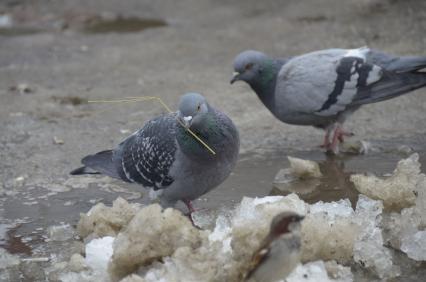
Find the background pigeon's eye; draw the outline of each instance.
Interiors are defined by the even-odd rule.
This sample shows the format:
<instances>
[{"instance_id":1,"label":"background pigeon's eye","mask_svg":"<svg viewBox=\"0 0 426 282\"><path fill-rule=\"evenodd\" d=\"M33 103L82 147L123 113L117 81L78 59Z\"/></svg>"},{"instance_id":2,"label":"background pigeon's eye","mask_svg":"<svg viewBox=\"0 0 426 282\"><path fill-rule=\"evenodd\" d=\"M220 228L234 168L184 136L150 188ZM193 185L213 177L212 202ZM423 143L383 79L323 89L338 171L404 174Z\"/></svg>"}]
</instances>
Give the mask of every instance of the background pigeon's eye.
<instances>
[{"instance_id":1,"label":"background pigeon's eye","mask_svg":"<svg viewBox=\"0 0 426 282\"><path fill-rule=\"evenodd\" d=\"M248 63L250 64L245 65L245 69L248 70L252 68L253 67L253 63Z\"/></svg>"},{"instance_id":2,"label":"background pigeon's eye","mask_svg":"<svg viewBox=\"0 0 426 282\"><path fill-rule=\"evenodd\" d=\"M201 107L201 105L200 103L197 107L197 111L200 111Z\"/></svg>"}]
</instances>

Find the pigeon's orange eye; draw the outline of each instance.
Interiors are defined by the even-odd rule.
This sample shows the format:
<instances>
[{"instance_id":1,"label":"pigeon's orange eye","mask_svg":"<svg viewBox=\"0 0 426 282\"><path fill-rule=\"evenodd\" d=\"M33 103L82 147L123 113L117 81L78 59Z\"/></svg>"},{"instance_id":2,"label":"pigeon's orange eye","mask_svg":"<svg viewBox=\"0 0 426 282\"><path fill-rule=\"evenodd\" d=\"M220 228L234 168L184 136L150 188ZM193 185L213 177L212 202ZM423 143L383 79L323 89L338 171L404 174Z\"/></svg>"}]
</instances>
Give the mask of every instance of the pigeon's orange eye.
<instances>
[{"instance_id":1,"label":"pigeon's orange eye","mask_svg":"<svg viewBox=\"0 0 426 282\"><path fill-rule=\"evenodd\" d=\"M245 68L247 70L251 69L253 67L253 63L250 63L246 65Z\"/></svg>"}]
</instances>

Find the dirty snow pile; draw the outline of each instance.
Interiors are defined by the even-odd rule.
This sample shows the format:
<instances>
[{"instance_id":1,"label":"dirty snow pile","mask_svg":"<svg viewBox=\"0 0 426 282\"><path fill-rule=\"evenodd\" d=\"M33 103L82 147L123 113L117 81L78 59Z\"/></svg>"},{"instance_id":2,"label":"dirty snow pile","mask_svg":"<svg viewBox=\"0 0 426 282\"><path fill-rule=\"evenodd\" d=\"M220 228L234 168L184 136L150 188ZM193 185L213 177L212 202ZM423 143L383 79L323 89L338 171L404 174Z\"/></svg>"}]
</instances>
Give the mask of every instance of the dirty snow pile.
<instances>
[{"instance_id":1,"label":"dirty snow pile","mask_svg":"<svg viewBox=\"0 0 426 282\"><path fill-rule=\"evenodd\" d=\"M287 196L272 196L261 198L243 198L233 211L220 214L215 220L215 228L204 230L194 227L186 216L174 208L163 209L157 203L142 207L137 204L130 204L122 198L115 200L111 208L99 203L86 214L82 214L77 230L86 245L84 254L74 254L66 264L62 266L58 276L61 281L120 281L124 282L183 281L240 281L253 254L269 231L270 222L275 215L284 211L293 211L305 216L301 232L302 240L301 263L287 278L288 282L309 281L354 281L350 266L355 264L381 279L387 279L400 275L399 267L393 263L391 250L384 246L389 245L404 252L414 260L426 260L426 186L425 175L421 174L417 154L401 161L394 173L384 180L374 176L354 175L352 179L358 189L364 193L360 194L355 210L347 199L329 203L319 202L309 205L293 193ZM309 174L303 173L303 162L297 161L297 177L305 178L322 177L317 172ZM307 169L315 172L318 168L310 163ZM400 202L395 201L394 193L399 193Z\"/></svg>"},{"instance_id":2,"label":"dirty snow pile","mask_svg":"<svg viewBox=\"0 0 426 282\"><path fill-rule=\"evenodd\" d=\"M426 261L426 175L422 173L420 169L419 156L415 153L408 158L400 161L393 173L390 177L383 179L378 178L374 176L354 175L351 178L358 190L362 193L372 198L381 200L386 208L390 213L386 215L384 225L384 233L388 241L391 246L402 251L407 254L409 258L419 261Z\"/></svg>"},{"instance_id":3,"label":"dirty snow pile","mask_svg":"<svg viewBox=\"0 0 426 282\"><path fill-rule=\"evenodd\" d=\"M110 209L98 203L87 215L83 215L78 226L79 233L85 235L86 247L85 257L75 253L69 263L73 270L63 272L60 277L62 281L211 281L239 281L246 270L254 250L258 248L262 239L267 235L272 218L279 212L290 210L314 218L323 216L325 210L331 210L348 209L347 202L337 203L332 208L325 205L322 212L318 203L315 214L310 214L310 207L295 194L284 197L279 196L260 198L244 198L230 216L220 215L216 220L216 227L212 230L201 230L193 226L186 216L174 209L163 209L157 204L139 208L120 198L116 200ZM307 275L314 281L352 281L352 275L349 268L340 265L333 261L325 263L321 261L323 253L317 252L311 263L299 266L292 275L292 281L298 281ZM322 248L309 241L309 247L318 250ZM346 238L339 237L339 246L346 244ZM327 261L341 258L329 254ZM121 214L122 222L117 222L117 214ZM328 232L332 234L339 231L334 229ZM333 218L340 217L330 211ZM306 228L318 228L306 225ZM128 221L127 225L122 223Z\"/></svg>"}]
</instances>

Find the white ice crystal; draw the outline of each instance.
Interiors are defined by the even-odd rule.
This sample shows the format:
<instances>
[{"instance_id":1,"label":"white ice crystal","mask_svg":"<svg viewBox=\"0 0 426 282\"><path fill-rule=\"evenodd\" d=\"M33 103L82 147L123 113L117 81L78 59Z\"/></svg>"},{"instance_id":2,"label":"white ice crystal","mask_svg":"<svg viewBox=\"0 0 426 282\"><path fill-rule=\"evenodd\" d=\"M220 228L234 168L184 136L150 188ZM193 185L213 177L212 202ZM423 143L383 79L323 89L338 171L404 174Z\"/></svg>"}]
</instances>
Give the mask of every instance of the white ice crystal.
<instances>
[{"instance_id":1,"label":"white ice crystal","mask_svg":"<svg viewBox=\"0 0 426 282\"><path fill-rule=\"evenodd\" d=\"M228 253L232 252L231 243L232 227L231 229L230 223L228 218L222 215L219 215L216 221L216 224L214 230L209 234L208 238L210 242L221 242L223 246L222 250L224 253Z\"/></svg>"},{"instance_id":2,"label":"white ice crystal","mask_svg":"<svg viewBox=\"0 0 426 282\"><path fill-rule=\"evenodd\" d=\"M96 272L101 273L106 272L109 261L113 253L113 243L115 238L110 236L106 236L98 239L94 239L87 244L85 252L86 256L85 260L86 264Z\"/></svg>"},{"instance_id":3,"label":"white ice crystal","mask_svg":"<svg viewBox=\"0 0 426 282\"><path fill-rule=\"evenodd\" d=\"M72 238L74 234L74 230L72 226L68 224L60 224L62 225L57 225L48 227L47 232L50 240L55 241L64 241L68 240Z\"/></svg>"},{"instance_id":4,"label":"white ice crystal","mask_svg":"<svg viewBox=\"0 0 426 282\"><path fill-rule=\"evenodd\" d=\"M342 199L336 202L324 202L320 201L314 204L310 205L309 209L310 213L314 214L316 213L325 212L330 220L334 221L336 217L350 217L354 215L354 210L352 209L351 202L347 199Z\"/></svg>"},{"instance_id":5,"label":"white ice crystal","mask_svg":"<svg viewBox=\"0 0 426 282\"><path fill-rule=\"evenodd\" d=\"M413 234L409 234L409 235L402 238L401 250L404 252L411 258L418 261L426 261L426 231L417 231L417 232Z\"/></svg>"},{"instance_id":6,"label":"white ice crystal","mask_svg":"<svg viewBox=\"0 0 426 282\"><path fill-rule=\"evenodd\" d=\"M372 200L365 196L360 195L356 207L356 220L360 227L360 232L358 235L354 245L354 260L363 266L372 270L381 278L385 278L394 277L398 275L397 271L393 269L392 257L390 251L383 246L382 230L378 227L381 222L381 214L383 209L383 205L381 201Z\"/></svg>"}]
</instances>

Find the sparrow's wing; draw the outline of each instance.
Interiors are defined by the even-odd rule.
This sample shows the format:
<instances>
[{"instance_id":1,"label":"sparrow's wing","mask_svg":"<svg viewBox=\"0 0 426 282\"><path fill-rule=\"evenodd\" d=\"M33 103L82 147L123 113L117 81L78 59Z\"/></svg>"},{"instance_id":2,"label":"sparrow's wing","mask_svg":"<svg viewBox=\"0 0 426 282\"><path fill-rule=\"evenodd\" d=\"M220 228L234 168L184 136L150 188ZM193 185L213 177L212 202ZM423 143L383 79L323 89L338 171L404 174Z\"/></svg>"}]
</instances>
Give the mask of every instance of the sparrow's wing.
<instances>
[{"instance_id":1,"label":"sparrow's wing","mask_svg":"<svg viewBox=\"0 0 426 282\"><path fill-rule=\"evenodd\" d=\"M270 240L265 240L265 244L264 242L259 249L255 252L250 262L248 270L246 275L245 276L245 280L249 279L253 274L256 270L258 266L262 264L268 257L270 253Z\"/></svg>"}]
</instances>

